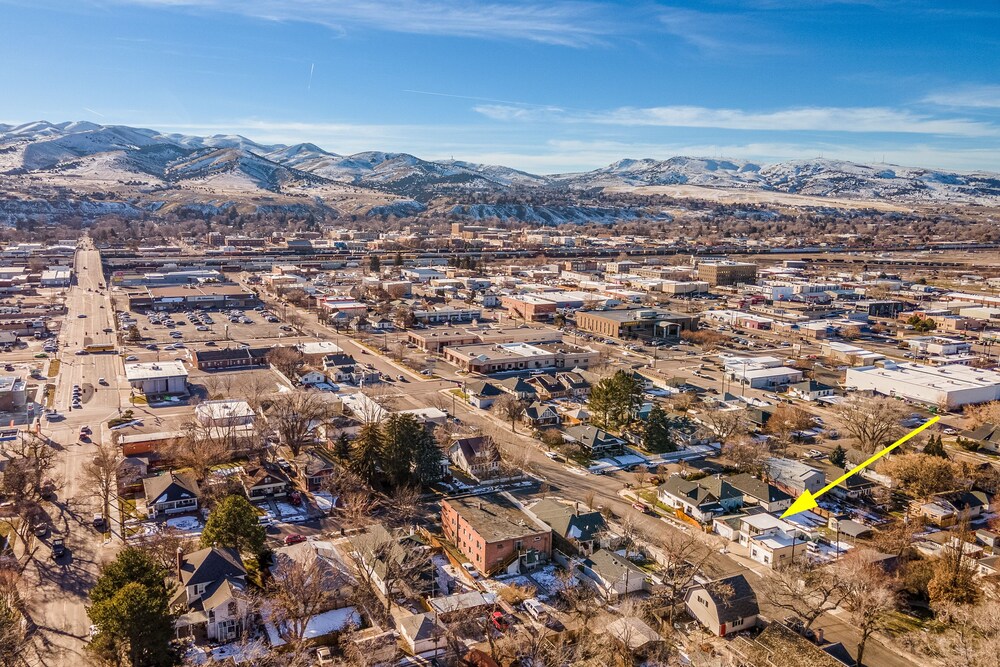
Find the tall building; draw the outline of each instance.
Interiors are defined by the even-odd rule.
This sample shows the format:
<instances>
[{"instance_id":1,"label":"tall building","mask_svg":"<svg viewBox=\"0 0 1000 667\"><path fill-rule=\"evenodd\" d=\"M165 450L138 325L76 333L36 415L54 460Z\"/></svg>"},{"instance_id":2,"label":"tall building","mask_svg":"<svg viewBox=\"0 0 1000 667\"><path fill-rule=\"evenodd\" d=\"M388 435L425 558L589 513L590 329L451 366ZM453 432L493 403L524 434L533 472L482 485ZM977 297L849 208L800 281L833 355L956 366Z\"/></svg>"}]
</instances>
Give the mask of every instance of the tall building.
<instances>
[{"instance_id":1,"label":"tall building","mask_svg":"<svg viewBox=\"0 0 1000 667\"><path fill-rule=\"evenodd\" d=\"M708 283L713 286L721 286L755 282L757 275L757 264L739 262L721 261L702 263L698 265L698 271L699 279Z\"/></svg>"}]
</instances>

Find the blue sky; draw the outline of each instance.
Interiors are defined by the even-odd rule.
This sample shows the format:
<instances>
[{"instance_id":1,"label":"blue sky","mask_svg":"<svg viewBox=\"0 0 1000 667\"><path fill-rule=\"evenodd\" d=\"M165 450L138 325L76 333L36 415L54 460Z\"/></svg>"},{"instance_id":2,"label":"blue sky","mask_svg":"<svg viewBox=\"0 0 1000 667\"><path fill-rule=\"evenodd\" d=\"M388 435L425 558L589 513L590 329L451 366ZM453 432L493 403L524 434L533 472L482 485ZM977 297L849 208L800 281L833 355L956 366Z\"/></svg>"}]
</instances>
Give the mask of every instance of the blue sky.
<instances>
[{"instance_id":1,"label":"blue sky","mask_svg":"<svg viewBox=\"0 0 1000 667\"><path fill-rule=\"evenodd\" d=\"M768 161L819 156L955 169L1000 171L1000 7L995 0L977 2L916 0L707 0L692 2L386 0L0 0L0 91L0 122L79 120L126 124L187 133L239 133L261 142L312 142L339 154L374 149L504 164L543 173L595 168L625 157L718 156Z\"/></svg>"}]
</instances>

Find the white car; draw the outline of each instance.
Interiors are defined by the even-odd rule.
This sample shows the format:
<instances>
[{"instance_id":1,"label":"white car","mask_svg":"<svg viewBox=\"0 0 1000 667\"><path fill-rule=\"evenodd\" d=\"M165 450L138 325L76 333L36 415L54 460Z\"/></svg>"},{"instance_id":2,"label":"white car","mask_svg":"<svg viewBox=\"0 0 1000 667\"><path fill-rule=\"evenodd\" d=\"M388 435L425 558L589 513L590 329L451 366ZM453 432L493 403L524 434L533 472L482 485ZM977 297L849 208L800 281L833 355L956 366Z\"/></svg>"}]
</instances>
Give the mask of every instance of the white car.
<instances>
[{"instance_id":1,"label":"white car","mask_svg":"<svg viewBox=\"0 0 1000 667\"><path fill-rule=\"evenodd\" d=\"M138 361L138 357L134 355L130 355L126 357L125 356L125 361L133 362L134 361Z\"/></svg>"}]
</instances>

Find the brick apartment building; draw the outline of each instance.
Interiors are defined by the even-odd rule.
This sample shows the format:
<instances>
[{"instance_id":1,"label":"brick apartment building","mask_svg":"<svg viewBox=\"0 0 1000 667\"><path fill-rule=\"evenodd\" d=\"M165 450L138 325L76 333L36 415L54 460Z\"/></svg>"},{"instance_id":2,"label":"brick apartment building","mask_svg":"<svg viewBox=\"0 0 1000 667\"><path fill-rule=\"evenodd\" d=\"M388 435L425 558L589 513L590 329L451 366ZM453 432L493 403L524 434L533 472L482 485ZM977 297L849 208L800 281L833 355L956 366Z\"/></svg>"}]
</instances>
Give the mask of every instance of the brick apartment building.
<instances>
[{"instance_id":1,"label":"brick apartment building","mask_svg":"<svg viewBox=\"0 0 1000 667\"><path fill-rule=\"evenodd\" d=\"M491 494L477 497L449 498L441 501L442 524L445 537L459 549L482 574L490 575L502 572L517 572L547 560L551 556L552 542L552 532L550 527L526 513L506 494Z\"/></svg>"},{"instance_id":2,"label":"brick apartment building","mask_svg":"<svg viewBox=\"0 0 1000 667\"><path fill-rule=\"evenodd\" d=\"M699 279L708 283L713 286L720 286L740 284L750 284L756 282L757 272L757 265L752 263L732 262L706 262L698 265L698 275Z\"/></svg>"},{"instance_id":3,"label":"brick apartment building","mask_svg":"<svg viewBox=\"0 0 1000 667\"><path fill-rule=\"evenodd\" d=\"M576 314L577 329L607 337L627 339L638 338L642 339L676 337L684 330L693 330L697 328L698 316L680 314L662 310L648 308L594 311L581 311Z\"/></svg>"}]
</instances>

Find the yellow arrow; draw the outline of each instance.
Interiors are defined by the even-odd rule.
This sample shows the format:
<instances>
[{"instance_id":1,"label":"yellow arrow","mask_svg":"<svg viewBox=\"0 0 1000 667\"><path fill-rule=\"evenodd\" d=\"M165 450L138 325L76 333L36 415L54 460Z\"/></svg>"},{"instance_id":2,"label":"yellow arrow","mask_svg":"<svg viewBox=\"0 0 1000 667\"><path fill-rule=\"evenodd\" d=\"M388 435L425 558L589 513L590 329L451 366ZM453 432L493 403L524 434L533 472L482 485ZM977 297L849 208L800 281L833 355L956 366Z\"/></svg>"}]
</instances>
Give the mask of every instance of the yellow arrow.
<instances>
[{"instance_id":1,"label":"yellow arrow","mask_svg":"<svg viewBox=\"0 0 1000 667\"><path fill-rule=\"evenodd\" d=\"M941 417L935 416L904 436L891 445L876 453L859 465L833 481L829 483L815 494L805 490L781 516L782 519L814 508L818 506L816 499L837 486L845 480L869 466L902 444L938 421Z\"/></svg>"}]
</instances>

